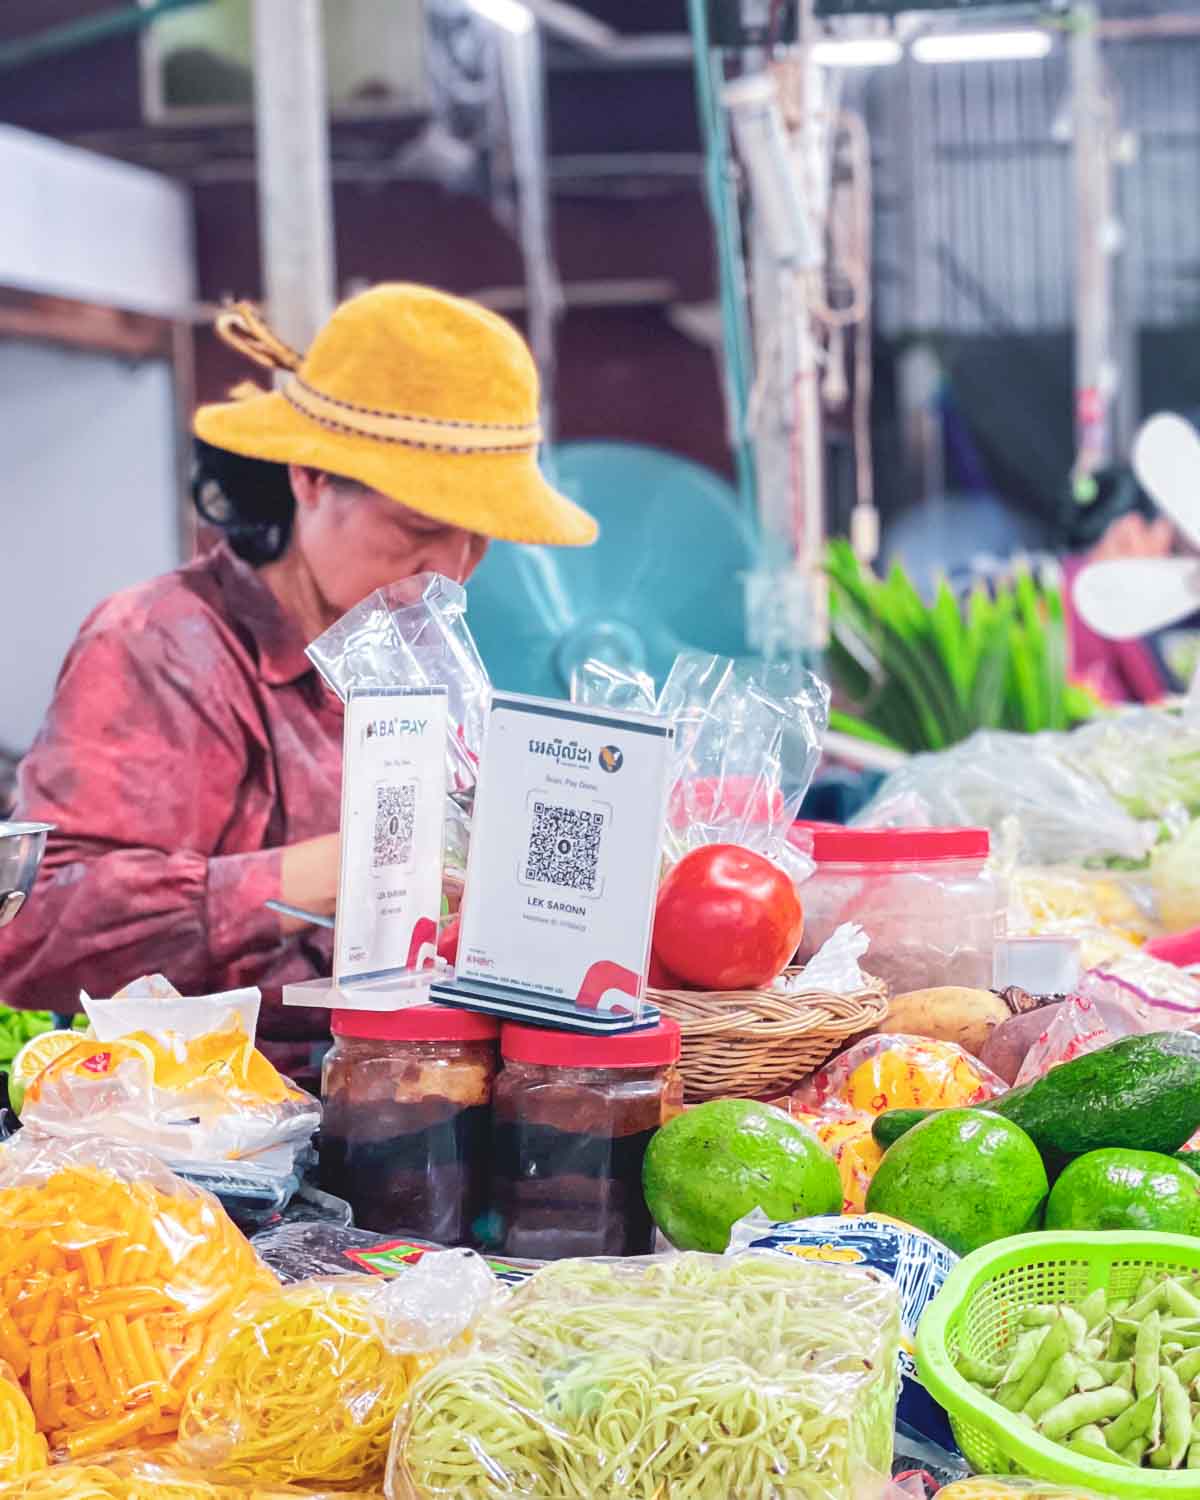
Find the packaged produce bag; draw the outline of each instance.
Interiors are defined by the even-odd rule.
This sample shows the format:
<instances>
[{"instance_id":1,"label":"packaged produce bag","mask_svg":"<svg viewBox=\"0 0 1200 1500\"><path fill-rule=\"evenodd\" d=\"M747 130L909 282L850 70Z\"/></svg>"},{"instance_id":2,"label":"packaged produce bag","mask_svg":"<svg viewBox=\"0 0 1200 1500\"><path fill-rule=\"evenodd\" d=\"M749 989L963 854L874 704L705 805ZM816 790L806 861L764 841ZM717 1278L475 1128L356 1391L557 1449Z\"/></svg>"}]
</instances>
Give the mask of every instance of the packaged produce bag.
<instances>
[{"instance_id":1,"label":"packaged produce bag","mask_svg":"<svg viewBox=\"0 0 1200 1500\"><path fill-rule=\"evenodd\" d=\"M192 1374L223 1337L231 1307L253 1289L272 1287L274 1280L215 1200L179 1181L154 1156L110 1143L45 1141L26 1131L0 1151L0 1275L6 1292L0 1310L0 1354L11 1366L56 1457L78 1458L173 1435Z\"/></svg>"},{"instance_id":2,"label":"packaged produce bag","mask_svg":"<svg viewBox=\"0 0 1200 1500\"><path fill-rule=\"evenodd\" d=\"M690 1253L671 1258L612 1261L565 1261L545 1267L481 1320L472 1352L444 1361L416 1384L397 1421L386 1486L391 1500L489 1500L500 1495L520 1500L645 1500L684 1494L699 1500L774 1500L847 1500L882 1489L890 1472L896 1394L895 1363L900 1337L899 1300L893 1282L874 1271L755 1253L724 1258Z\"/></svg>"},{"instance_id":3,"label":"packaged produce bag","mask_svg":"<svg viewBox=\"0 0 1200 1500\"><path fill-rule=\"evenodd\" d=\"M914 1339L921 1316L959 1260L943 1243L918 1230L877 1215L847 1217L821 1216L788 1222L772 1222L759 1210L732 1227L729 1254L744 1250L773 1252L810 1262L866 1267L892 1279L900 1296L901 1340L898 1356L901 1385L897 1417L921 1436L953 1452L956 1448L945 1412L920 1382L916 1368Z\"/></svg>"},{"instance_id":4,"label":"packaged produce bag","mask_svg":"<svg viewBox=\"0 0 1200 1500\"><path fill-rule=\"evenodd\" d=\"M28 1084L22 1109L23 1123L38 1132L68 1139L90 1139L98 1135L148 1150L171 1164L238 1162L274 1151L284 1172L290 1171L296 1148L308 1141L321 1121L318 1102L283 1078L254 1044L254 1030L237 1007L212 1008L208 1025L177 1030L173 1001L131 998L120 1003L124 1027L107 1015L104 1039L83 1038L56 1057Z\"/></svg>"},{"instance_id":5,"label":"packaged produce bag","mask_svg":"<svg viewBox=\"0 0 1200 1500\"><path fill-rule=\"evenodd\" d=\"M232 1479L174 1465L163 1454L131 1452L104 1459L104 1464L64 1464L0 1486L0 1500L383 1500L383 1496L371 1491L340 1490L327 1492L282 1486L248 1486Z\"/></svg>"},{"instance_id":6,"label":"packaged produce bag","mask_svg":"<svg viewBox=\"0 0 1200 1500\"><path fill-rule=\"evenodd\" d=\"M496 1299L498 1287L481 1259L469 1251L449 1251L423 1259L408 1275L391 1282L365 1277L303 1282L249 1299L236 1310L231 1329L193 1382L180 1420L179 1451L185 1461L257 1484L296 1483L370 1486L382 1481L394 1419L413 1382L448 1351L463 1346L481 1313Z\"/></svg>"},{"instance_id":7,"label":"packaged produce bag","mask_svg":"<svg viewBox=\"0 0 1200 1500\"><path fill-rule=\"evenodd\" d=\"M897 1034L868 1036L806 1079L782 1104L790 1114L812 1128L837 1162L842 1181L844 1213L862 1212L868 1188L884 1153L871 1136L872 1120L887 1109L903 1107L947 1107L979 1104L1007 1090L1005 1082L956 1044Z\"/></svg>"}]
</instances>

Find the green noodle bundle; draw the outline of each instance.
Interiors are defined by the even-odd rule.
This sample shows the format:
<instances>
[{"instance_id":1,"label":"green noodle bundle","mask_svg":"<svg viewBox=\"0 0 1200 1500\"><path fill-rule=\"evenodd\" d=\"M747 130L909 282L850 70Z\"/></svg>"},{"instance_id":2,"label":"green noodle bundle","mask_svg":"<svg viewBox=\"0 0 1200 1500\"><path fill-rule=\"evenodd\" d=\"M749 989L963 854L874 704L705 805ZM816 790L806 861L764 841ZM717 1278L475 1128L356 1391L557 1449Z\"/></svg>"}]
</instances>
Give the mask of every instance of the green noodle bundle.
<instances>
[{"instance_id":1,"label":"green noodle bundle","mask_svg":"<svg viewBox=\"0 0 1200 1500\"><path fill-rule=\"evenodd\" d=\"M602 1262L566 1261L540 1271L482 1324L472 1353L444 1363L416 1384L397 1430L389 1494L429 1500L849 1500L864 1477L889 1473L895 1408L900 1315L893 1283L871 1271L771 1255L749 1254L727 1259L694 1254L653 1261Z\"/></svg>"}]
</instances>

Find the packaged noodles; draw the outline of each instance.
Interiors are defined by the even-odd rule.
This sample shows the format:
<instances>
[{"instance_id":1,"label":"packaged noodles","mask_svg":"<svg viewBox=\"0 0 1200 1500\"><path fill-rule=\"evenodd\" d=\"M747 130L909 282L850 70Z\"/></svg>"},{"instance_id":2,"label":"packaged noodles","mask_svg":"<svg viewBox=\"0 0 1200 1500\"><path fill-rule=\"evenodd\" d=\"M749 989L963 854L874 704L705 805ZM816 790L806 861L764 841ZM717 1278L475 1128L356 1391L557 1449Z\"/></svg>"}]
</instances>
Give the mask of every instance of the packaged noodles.
<instances>
[{"instance_id":1,"label":"packaged noodles","mask_svg":"<svg viewBox=\"0 0 1200 1500\"><path fill-rule=\"evenodd\" d=\"M367 1276L302 1282L247 1301L237 1312L234 1325L190 1390L180 1423L179 1450L183 1459L253 1483L366 1484L381 1482L394 1419L412 1383L448 1349L463 1343L481 1310L495 1298L496 1284L481 1260L468 1250L430 1256L395 1284Z\"/></svg>"},{"instance_id":2,"label":"packaged noodles","mask_svg":"<svg viewBox=\"0 0 1200 1500\"><path fill-rule=\"evenodd\" d=\"M899 1312L895 1286L874 1271L751 1253L725 1258L690 1253L666 1260L564 1261L542 1269L481 1321L473 1351L445 1361L419 1380L397 1422L386 1487L391 1500L724 1500L847 1500L884 1481L890 1470L896 1401Z\"/></svg>"},{"instance_id":3,"label":"packaged noodles","mask_svg":"<svg viewBox=\"0 0 1200 1500\"><path fill-rule=\"evenodd\" d=\"M155 1159L138 1151L109 1144L44 1142L24 1133L0 1152L0 1354L10 1365L30 1403L38 1430L48 1437L56 1456L76 1459L174 1434L190 1375L220 1339L231 1306L254 1288L272 1286L275 1281L214 1199L183 1184Z\"/></svg>"}]
</instances>

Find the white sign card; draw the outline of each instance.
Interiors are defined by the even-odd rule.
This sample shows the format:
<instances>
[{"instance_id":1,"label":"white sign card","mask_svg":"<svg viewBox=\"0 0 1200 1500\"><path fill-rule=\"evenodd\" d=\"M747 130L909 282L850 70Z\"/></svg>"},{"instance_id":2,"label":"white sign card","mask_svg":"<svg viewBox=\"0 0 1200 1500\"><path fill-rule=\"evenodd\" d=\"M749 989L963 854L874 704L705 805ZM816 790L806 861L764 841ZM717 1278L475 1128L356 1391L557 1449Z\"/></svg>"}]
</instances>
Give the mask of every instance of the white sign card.
<instances>
[{"instance_id":1,"label":"white sign card","mask_svg":"<svg viewBox=\"0 0 1200 1500\"><path fill-rule=\"evenodd\" d=\"M497 694L492 700L476 795L454 985L435 984L434 998L576 1030L624 1030L646 1022L641 999L648 959L673 755L673 726L649 715L598 711L515 694Z\"/></svg>"},{"instance_id":2,"label":"white sign card","mask_svg":"<svg viewBox=\"0 0 1200 1500\"><path fill-rule=\"evenodd\" d=\"M441 901L446 782L447 693L444 687L353 689L346 705L341 821L342 849L334 944L334 983L339 986L430 968L435 961Z\"/></svg>"}]
</instances>

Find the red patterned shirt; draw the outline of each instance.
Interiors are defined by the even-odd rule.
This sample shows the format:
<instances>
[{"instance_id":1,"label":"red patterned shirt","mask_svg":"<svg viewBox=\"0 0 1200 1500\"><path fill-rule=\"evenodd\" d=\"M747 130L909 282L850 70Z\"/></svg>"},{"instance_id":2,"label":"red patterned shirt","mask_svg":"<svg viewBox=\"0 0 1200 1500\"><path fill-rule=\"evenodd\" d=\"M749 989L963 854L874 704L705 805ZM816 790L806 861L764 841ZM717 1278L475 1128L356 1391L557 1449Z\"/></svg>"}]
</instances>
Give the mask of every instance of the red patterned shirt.
<instances>
[{"instance_id":1,"label":"red patterned shirt","mask_svg":"<svg viewBox=\"0 0 1200 1500\"><path fill-rule=\"evenodd\" d=\"M303 1044L265 1047L279 1066L301 1073L311 1051L305 1040L325 1034L327 1017L320 1011L282 1009L278 994L282 983L329 972L329 934L319 928L288 936L263 902L279 896L281 847L338 829L343 705L324 686L304 654L304 639L260 576L222 545L192 564L105 601L85 622L64 663L49 714L19 772L16 817L55 824L34 890L17 919L0 933L0 1000L25 1008L76 1011L80 989L105 997L139 975L161 971L186 995L256 984L265 991L259 1036Z\"/></svg>"}]
</instances>

